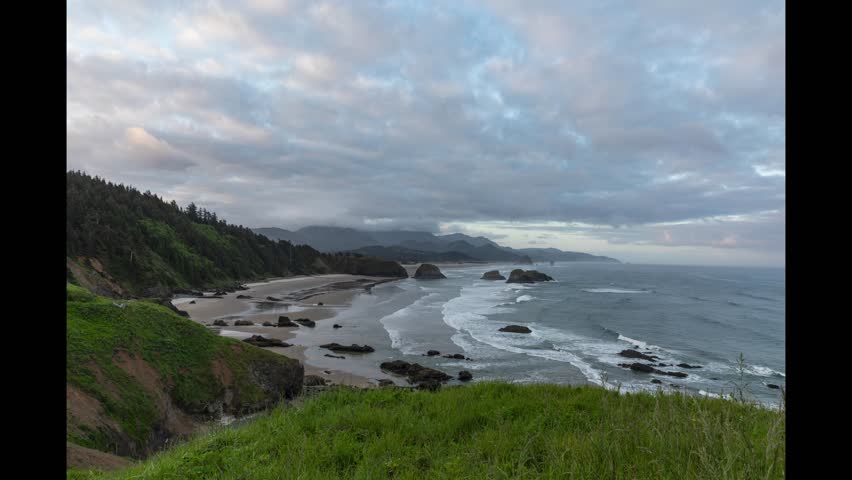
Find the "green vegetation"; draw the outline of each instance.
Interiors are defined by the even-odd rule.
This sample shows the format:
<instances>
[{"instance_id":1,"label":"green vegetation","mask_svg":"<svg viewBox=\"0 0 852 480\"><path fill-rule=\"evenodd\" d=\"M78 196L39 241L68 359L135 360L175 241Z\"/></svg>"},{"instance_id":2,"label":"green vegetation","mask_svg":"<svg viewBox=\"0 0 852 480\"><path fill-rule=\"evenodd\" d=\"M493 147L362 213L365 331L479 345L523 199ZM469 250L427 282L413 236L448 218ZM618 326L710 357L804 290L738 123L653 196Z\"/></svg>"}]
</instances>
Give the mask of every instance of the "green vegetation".
<instances>
[{"instance_id":1,"label":"green vegetation","mask_svg":"<svg viewBox=\"0 0 852 480\"><path fill-rule=\"evenodd\" d=\"M354 273L371 260L335 255L325 255L306 245L295 246L285 241L273 241L242 226L230 225L213 213L193 204L181 209L174 201L167 203L150 192L142 193L132 187L113 183L79 172L69 171L66 175L66 239L67 276L70 281L98 288L98 292L115 296L163 296L175 289L218 288L235 282L298 274L339 273Z\"/></svg>"},{"instance_id":2,"label":"green vegetation","mask_svg":"<svg viewBox=\"0 0 852 480\"><path fill-rule=\"evenodd\" d=\"M145 479L290 479L356 478L361 479L455 479L488 478L496 479L563 478L674 479L783 478L785 465L785 413L738 402L676 394L622 394L596 387L483 383L433 392L380 389L359 391L342 387L305 400L294 406L283 406L240 428L225 428L162 453L132 468L108 474L96 472L69 472L68 478Z\"/></svg>"},{"instance_id":3,"label":"green vegetation","mask_svg":"<svg viewBox=\"0 0 852 480\"><path fill-rule=\"evenodd\" d=\"M203 413L206 406L221 398L226 388L232 392L234 408L261 404L269 400L269 394L258 383L252 370L270 363L294 368L298 362L235 340L219 336L197 323L181 317L165 307L148 301L129 301L122 303L94 295L81 287L67 284L67 308L66 371L67 383L99 401L108 419L117 423L121 429L94 429L70 415L68 419L68 440L83 446L117 454L122 438L128 438L136 445L127 454L142 455L164 416L163 407L157 400L158 392L163 391L178 408L189 414ZM130 368L122 368L120 363L128 358L141 359L142 369L152 368L156 373L156 385L147 384ZM214 362L231 374L229 385L224 385L214 370Z\"/></svg>"}]
</instances>

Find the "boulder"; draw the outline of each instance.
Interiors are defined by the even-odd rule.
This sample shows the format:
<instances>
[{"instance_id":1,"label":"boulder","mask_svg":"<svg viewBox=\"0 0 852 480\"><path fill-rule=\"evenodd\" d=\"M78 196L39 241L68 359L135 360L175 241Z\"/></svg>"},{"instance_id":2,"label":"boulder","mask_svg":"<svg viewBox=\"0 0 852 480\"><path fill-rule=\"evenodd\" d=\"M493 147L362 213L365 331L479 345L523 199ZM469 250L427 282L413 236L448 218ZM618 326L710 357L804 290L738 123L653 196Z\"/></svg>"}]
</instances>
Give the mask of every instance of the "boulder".
<instances>
[{"instance_id":1,"label":"boulder","mask_svg":"<svg viewBox=\"0 0 852 480\"><path fill-rule=\"evenodd\" d=\"M342 326L338 324L334 324L333 327L335 329L342 328Z\"/></svg>"},{"instance_id":2,"label":"boulder","mask_svg":"<svg viewBox=\"0 0 852 480\"><path fill-rule=\"evenodd\" d=\"M243 295L241 294L236 296L237 299L249 299L254 297L247 295Z\"/></svg>"},{"instance_id":3,"label":"boulder","mask_svg":"<svg viewBox=\"0 0 852 480\"><path fill-rule=\"evenodd\" d=\"M459 372L458 376L458 380L463 381L468 381L472 379L473 377L471 373L468 371L464 370Z\"/></svg>"},{"instance_id":4,"label":"boulder","mask_svg":"<svg viewBox=\"0 0 852 480\"><path fill-rule=\"evenodd\" d=\"M267 338L260 335L254 335L244 340L244 342L260 347L288 347L292 345L286 343L281 340L272 338Z\"/></svg>"},{"instance_id":5,"label":"boulder","mask_svg":"<svg viewBox=\"0 0 852 480\"><path fill-rule=\"evenodd\" d=\"M279 298L278 298L271 296L267 296L266 299L270 301L283 301Z\"/></svg>"},{"instance_id":6,"label":"boulder","mask_svg":"<svg viewBox=\"0 0 852 480\"><path fill-rule=\"evenodd\" d=\"M296 319L295 322L308 327L315 327L316 323L312 320L306 318L302 318L300 319Z\"/></svg>"},{"instance_id":7,"label":"boulder","mask_svg":"<svg viewBox=\"0 0 852 480\"><path fill-rule=\"evenodd\" d=\"M410 383L418 384L426 382L441 382L449 380L453 378L443 372L417 364L413 364L400 360L380 363L380 368L395 374L406 376Z\"/></svg>"},{"instance_id":8,"label":"boulder","mask_svg":"<svg viewBox=\"0 0 852 480\"><path fill-rule=\"evenodd\" d=\"M226 321L219 319L221 320L215 320L213 323L214 326L227 326L229 325Z\"/></svg>"},{"instance_id":9,"label":"boulder","mask_svg":"<svg viewBox=\"0 0 852 480\"><path fill-rule=\"evenodd\" d=\"M304 375L304 386L324 386L327 384L327 380L317 375Z\"/></svg>"},{"instance_id":10,"label":"boulder","mask_svg":"<svg viewBox=\"0 0 852 480\"><path fill-rule=\"evenodd\" d=\"M279 316L277 326L280 327L298 327L298 324L295 323L290 320L289 317L285 316Z\"/></svg>"},{"instance_id":11,"label":"boulder","mask_svg":"<svg viewBox=\"0 0 852 480\"><path fill-rule=\"evenodd\" d=\"M446 278L441 272L438 267L432 264L423 263L419 266L415 273L413 278L418 279L424 280L433 279L442 279Z\"/></svg>"},{"instance_id":12,"label":"boulder","mask_svg":"<svg viewBox=\"0 0 852 480\"><path fill-rule=\"evenodd\" d=\"M498 270L493 270L491 271L486 272L482 275L481 279L488 280L506 280L506 277L502 276Z\"/></svg>"},{"instance_id":13,"label":"boulder","mask_svg":"<svg viewBox=\"0 0 852 480\"><path fill-rule=\"evenodd\" d=\"M658 379L653 379L652 378L651 383L657 384L661 384L662 382Z\"/></svg>"},{"instance_id":14,"label":"boulder","mask_svg":"<svg viewBox=\"0 0 852 480\"><path fill-rule=\"evenodd\" d=\"M234 326L251 326L255 324L251 321L247 320L237 320L236 322L235 320Z\"/></svg>"},{"instance_id":15,"label":"boulder","mask_svg":"<svg viewBox=\"0 0 852 480\"><path fill-rule=\"evenodd\" d=\"M620 352L619 351L619 355L625 357L630 358L634 358L651 361L658 359L658 357L652 356L647 355L632 349L627 349Z\"/></svg>"},{"instance_id":16,"label":"boulder","mask_svg":"<svg viewBox=\"0 0 852 480\"><path fill-rule=\"evenodd\" d=\"M693 366L685 363L681 363L677 365L677 366L681 368L691 369L702 368L702 366Z\"/></svg>"},{"instance_id":17,"label":"boulder","mask_svg":"<svg viewBox=\"0 0 852 480\"><path fill-rule=\"evenodd\" d=\"M187 303L191 304L196 304L196 302L197 301L193 300Z\"/></svg>"},{"instance_id":18,"label":"boulder","mask_svg":"<svg viewBox=\"0 0 852 480\"><path fill-rule=\"evenodd\" d=\"M340 359L345 359L345 357L344 356L340 356L328 354L323 355L326 357Z\"/></svg>"},{"instance_id":19,"label":"boulder","mask_svg":"<svg viewBox=\"0 0 852 480\"><path fill-rule=\"evenodd\" d=\"M317 306L323 306L324 304L323 302L319 302L318 301Z\"/></svg>"},{"instance_id":20,"label":"boulder","mask_svg":"<svg viewBox=\"0 0 852 480\"><path fill-rule=\"evenodd\" d=\"M457 359L464 360L465 358L465 356L457 353L458 354L454 354L444 355L444 358Z\"/></svg>"},{"instance_id":21,"label":"boulder","mask_svg":"<svg viewBox=\"0 0 852 480\"><path fill-rule=\"evenodd\" d=\"M435 356L440 355L440 352L436 350L430 350L425 354L428 356Z\"/></svg>"},{"instance_id":22,"label":"boulder","mask_svg":"<svg viewBox=\"0 0 852 480\"><path fill-rule=\"evenodd\" d=\"M227 295L227 292L219 290L214 293L215 296L223 296Z\"/></svg>"},{"instance_id":23,"label":"boulder","mask_svg":"<svg viewBox=\"0 0 852 480\"><path fill-rule=\"evenodd\" d=\"M534 270L529 270L525 271L521 269L516 269L511 272L506 283L532 283L546 281L551 281L554 279L547 275Z\"/></svg>"},{"instance_id":24,"label":"boulder","mask_svg":"<svg viewBox=\"0 0 852 480\"><path fill-rule=\"evenodd\" d=\"M325 348L337 352L365 353L370 353L375 351L373 347L366 345L361 346L356 344L353 344L349 346L343 345L336 343L330 343L328 344L320 345L320 348Z\"/></svg>"},{"instance_id":25,"label":"boulder","mask_svg":"<svg viewBox=\"0 0 852 480\"><path fill-rule=\"evenodd\" d=\"M532 332L528 327L516 325L510 325L499 329L499 331L503 332L516 333L523 333L528 334Z\"/></svg>"},{"instance_id":26,"label":"boulder","mask_svg":"<svg viewBox=\"0 0 852 480\"><path fill-rule=\"evenodd\" d=\"M780 386L775 384L767 384L767 387L771 389L780 389Z\"/></svg>"}]
</instances>

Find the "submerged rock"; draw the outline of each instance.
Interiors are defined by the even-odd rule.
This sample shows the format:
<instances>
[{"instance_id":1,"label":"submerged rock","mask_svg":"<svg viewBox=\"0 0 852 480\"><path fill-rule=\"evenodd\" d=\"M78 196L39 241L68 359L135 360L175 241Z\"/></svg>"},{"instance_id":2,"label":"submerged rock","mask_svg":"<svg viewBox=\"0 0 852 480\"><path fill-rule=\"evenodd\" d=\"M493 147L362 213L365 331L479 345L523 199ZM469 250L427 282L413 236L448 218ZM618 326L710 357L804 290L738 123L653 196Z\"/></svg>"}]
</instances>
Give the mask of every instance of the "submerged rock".
<instances>
[{"instance_id":1,"label":"submerged rock","mask_svg":"<svg viewBox=\"0 0 852 480\"><path fill-rule=\"evenodd\" d=\"M301 319L297 319L294 321L302 325L313 328L316 324L314 321L306 318L299 318Z\"/></svg>"},{"instance_id":2,"label":"submerged rock","mask_svg":"<svg viewBox=\"0 0 852 480\"><path fill-rule=\"evenodd\" d=\"M278 298L271 296L267 296L266 299L270 301L283 301L279 298Z\"/></svg>"},{"instance_id":3,"label":"submerged rock","mask_svg":"<svg viewBox=\"0 0 852 480\"><path fill-rule=\"evenodd\" d=\"M281 340L272 338L267 338L260 335L254 335L249 338L245 339L244 338L244 342L260 347L288 347L292 345L286 343Z\"/></svg>"},{"instance_id":4,"label":"submerged rock","mask_svg":"<svg viewBox=\"0 0 852 480\"><path fill-rule=\"evenodd\" d=\"M237 299L249 299L254 297L247 295L243 295L241 294L236 296Z\"/></svg>"},{"instance_id":5,"label":"submerged rock","mask_svg":"<svg viewBox=\"0 0 852 480\"><path fill-rule=\"evenodd\" d=\"M328 344L320 345L320 348L323 348L338 352L369 353L374 352L374 348L368 345L361 346L356 344L353 344L349 346L341 345L337 343L330 343Z\"/></svg>"},{"instance_id":6,"label":"submerged rock","mask_svg":"<svg viewBox=\"0 0 852 480\"><path fill-rule=\"evenodd\" d=\"M457 359L464 360L466 357L462 354L457 354L451 354L442 356L445 358L453 359Z\"/></svg>"},{"instance_id":7,"label":"submerged rock","mask_svg":"<svg viewBox=\"0 0 852 480\"><path fill-rule=\"evenodd\" d=\"M472 379L473 377L471 373L468 371L464 370L459 372L458 376L458 380L463 381L468 381Z\"/></svg>"},{"instance_id":8,"label":"submerged rock","mask_svg":"<svg viewBox=\"0 0 852 480\"><path fill-rule=\"evenodd\" d=\"M430 350L425 354L428 356L435 356L440 355L440 352L436 350Z\"/></svg>"},{"instance_id":9,"label":"submerged rock","mask_svg":"<svg viewBox=\"0 0 852 480\"><path fill-rule=\"evenodd\" d=\"M499 331L503 332L516 333L523 333L528 334L532 332L528 327L516 325L510 325L499 329Z\"/></svg>"},{"instance_id":10,"label":"submerged rock","mask_svg":"<svg viewBox=\"0 0 852 480\"><path fill-rule=\"evenodd\" d=\"M328 354L323 355L326 357L340 359L345 359L345 357L344 356L340 356Z\"/></svg>"},{"instance_id":11,"label":"submerged rock","mask_svg":"<svg viewBox=\"0 0 852 480\"><path fill-rule=\"evenodd\" d=\"M683 368L691 369L702 368L702 366L693 366L685 363L681 363L677 365L678 367Z\"/></svg>"},{"instance_id":12,"label":"submerged rock","mask_svg":"<svg viewBox=\"0 0 852 480\"><path fill-rule=\"evenodd\" d=\"M650 365L635 362L631 364L622 363L618 365L622 367L630 369L634 371L645 373L652 373L670 376L680 378L684 378L688 376L686 373L680 372L672 372L664 371L657 369Z\"/></svg>"},{"instance_id":13,"label":"submerged rock","mask_svg":"<svg viewBox=\"0 0 852 480\"><path fill-rule=\"evenodd\" d=\"M481 279L488 280L506 280L506 277L502 276L498 270L493 270L491 271L486 272L482 275Z\"/></svg>"},{"instance_id":14,"label":"submerged rock","mask_svg":"<svg viewBox=\"0 0 852 480\"><path fill-rule=\"evenodd\" d=\"M338 324L334 324L333 327L335 329L342 328L342 326Z\"/></svg>"},{"instance_id":15,"label":"submerged rock","mask_svg":"<svg viewBox=\"0 0 852 480\"><path fill-rule=\"evenodd\" d=\"M419 266L415 273L413 278L418 279L444 279L447 278L443 275L438 267L432 264L423 263Z\"/></svg>"},{"instance_id":16,"label":"submerged rock","mask_svg":"<svg viewBox=\"0 0 852 480\"><path fill-rule=\"evenodd\" d=\"M631 358L636 358L651 361L659 358L655 356L650 356L642 353L635 350L629 349L619 351L619 355L624 357Z\"/></svg>"}]
</instances>

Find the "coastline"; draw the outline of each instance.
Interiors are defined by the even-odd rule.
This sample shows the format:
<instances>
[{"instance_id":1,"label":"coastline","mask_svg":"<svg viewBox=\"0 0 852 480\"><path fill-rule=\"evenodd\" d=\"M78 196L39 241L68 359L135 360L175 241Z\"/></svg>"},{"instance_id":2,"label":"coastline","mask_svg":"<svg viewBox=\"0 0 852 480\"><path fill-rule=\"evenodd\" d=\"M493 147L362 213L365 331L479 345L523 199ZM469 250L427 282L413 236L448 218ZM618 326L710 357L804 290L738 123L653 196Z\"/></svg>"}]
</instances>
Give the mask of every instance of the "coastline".
<instances>
[{"instance_id":1,"label":"coastline","mask_svg":"<svg viewBox=\"0 0 852 480\"><path fill-rule=\"evenodd\" d=\"M229 293L218 298L204 298L185 296L172 299L172 304L189 314L189 319L216 331L221 335L242 340L253 335L260 335L290 343L291 347L264 347L265 349L300 361L304 366L306 375L317 375L334 384L355 386L363 388L377 386L380 379L392 378L378 369L360 375L343 370L319 366L310 362L305 354L308 344L300 343L297 339L300 330L313 330L309 327L281 327L261 326L265 322L277 323L278 316L287 316L292 320L305 318L324 325L340 313L350 308L355 297L368 291L364 288L401 279L393 278L343 274L292 277L245 284L248 289ZM255 324L250 326L234 326L235 320L249 320ZM229 326L213 326L214 320L224 320ZM269 296L281 301L267 300ZM371 339L364 339L363 343L369 343ZM252 298L236 298L247 295ZM214 292L203 292L208 296Z\"/></svg>"}]
</instances>

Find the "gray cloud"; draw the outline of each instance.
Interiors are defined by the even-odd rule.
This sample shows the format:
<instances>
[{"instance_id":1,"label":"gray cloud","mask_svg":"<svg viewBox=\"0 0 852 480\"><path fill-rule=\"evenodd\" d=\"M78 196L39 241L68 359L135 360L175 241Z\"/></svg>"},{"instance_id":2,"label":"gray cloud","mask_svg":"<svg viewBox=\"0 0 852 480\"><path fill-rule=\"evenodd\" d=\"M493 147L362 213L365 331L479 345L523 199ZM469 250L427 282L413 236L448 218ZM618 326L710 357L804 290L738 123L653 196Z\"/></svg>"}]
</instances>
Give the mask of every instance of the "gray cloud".
<instances>
[{"instance_id":1,"label":"gray cloud","mask_svg":"<svg viewBox=\"0 0 852 480\"><path fill-rule=\"evenodd\" d=\"M614 245L666 244L656 224L682 222L669 230L668 243L716 248L783 248L784 214L766 217L758 212L783 211L785 200L785 10L783 2L716 2L686 7L677 2L598 2L580 6L570 2L430 2L429 8L406 2L287 2L256 0L242 4L211 2L165 2L156 9L145 3L88 1L69 9L67 51L67 164L184 202L202 203L231 221L253 226L331 224L372 228L416 228L437 231L440 226L503 220L526 224L545 221L572 222L601 226L592 233ZM709 219L733 216L746 218L730 224Z\"/></svg>"}]
</instances>

